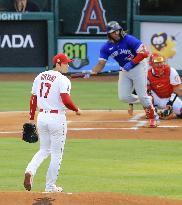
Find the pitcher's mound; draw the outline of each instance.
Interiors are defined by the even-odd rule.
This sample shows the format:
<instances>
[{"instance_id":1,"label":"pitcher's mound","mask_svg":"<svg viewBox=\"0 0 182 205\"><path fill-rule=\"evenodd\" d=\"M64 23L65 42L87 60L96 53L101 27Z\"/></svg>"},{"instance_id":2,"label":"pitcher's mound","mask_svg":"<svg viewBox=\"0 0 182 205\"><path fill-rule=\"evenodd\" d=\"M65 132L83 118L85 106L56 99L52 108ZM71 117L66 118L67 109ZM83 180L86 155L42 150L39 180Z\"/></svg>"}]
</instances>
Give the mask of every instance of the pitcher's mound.
<instances>
[{"instance_id":1,"label":"pitcher's mound","mask_svg":"<svg viewBox=\"0 0 182 205\"><path fill-rule=\"evenodd\" d=\"M128 195L124 195L117 193L62 193L56 193L24 192L0 192L0 205L182 205L182 201L162 198L152 197L132 196Z\"/></svg>"}]
</instances>

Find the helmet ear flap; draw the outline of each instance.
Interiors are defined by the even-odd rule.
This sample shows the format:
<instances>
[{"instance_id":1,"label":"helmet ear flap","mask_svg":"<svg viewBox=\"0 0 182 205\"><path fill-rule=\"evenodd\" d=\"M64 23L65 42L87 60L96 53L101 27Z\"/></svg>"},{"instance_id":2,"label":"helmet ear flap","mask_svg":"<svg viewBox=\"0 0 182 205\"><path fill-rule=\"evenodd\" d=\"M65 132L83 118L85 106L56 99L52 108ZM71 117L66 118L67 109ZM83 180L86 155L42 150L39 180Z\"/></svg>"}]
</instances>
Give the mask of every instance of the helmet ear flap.
<instances>
[{"instance_id":1,"label":"helmet ear flap","mask_svg":"<svg viewBox=\"0 0 182 205\"><path fill-rule=\"evenodd\" d=\"M126 31L125 31L122 29L124 28L120 29L120 34L122 38L126 35Z\"/></svg>"}]
</instances>

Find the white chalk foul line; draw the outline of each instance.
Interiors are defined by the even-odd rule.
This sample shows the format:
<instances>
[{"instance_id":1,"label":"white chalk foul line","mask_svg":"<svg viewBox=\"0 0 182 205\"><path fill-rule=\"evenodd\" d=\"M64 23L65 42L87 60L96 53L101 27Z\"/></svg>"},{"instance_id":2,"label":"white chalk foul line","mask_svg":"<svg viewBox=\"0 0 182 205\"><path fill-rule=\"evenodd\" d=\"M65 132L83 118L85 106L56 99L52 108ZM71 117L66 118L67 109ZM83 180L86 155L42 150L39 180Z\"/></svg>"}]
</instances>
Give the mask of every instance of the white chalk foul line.
<instances>
[{"instance_id":1,"label":"white chalk foul line","mask_svg":"<svg viewBox=\"0 0 182 205\"><path fill-rule=\"evenodd\" d=\"M132 128L71 128L67 130L75 131L79 131L94 130L135 130L139 128L132 127L134 128L130 127Z\"/></svg>"},{"instance_id":2,"label":"white chalk foul line","mask_svg":"<svg viewBox=\"0 0 182 205\"><path fill-rule=\"evenodd\" d=\"M136 128L139 129L137 128L142 127L145 126L147 123L147 121L139 121L136 125L131 128Z\"/></svg>"},{"instance_id":3,"label":"white chalk foul line","mask_svg":"<svg viewBox=\"0 0 182 205\"><path fill-rule=\"evenodd\" d=\"M166 125L162 126L158 126L158 127L163 128L181 128L182 126L169 125L164 126Z\"/></svg>"},{"instance_id":4,"label":"white chalk foul line","mask_svg":"<svg viewBox=\"0 0 182 205\"><path fill-rule=\"evenodd\" d=\"M146 119L145 121L140 121L141 117L146 116L142 113L140 113L136 115L129 120L127 121L130 122L138 122L135 126L131 127L136 130L138 129L138 128L143 126L147 124L147 123Z\"/></svg>"},{"instance_id":5,"label":"white chalk foul line","mask_svg":"<svg viewBox=\"0 0 182 205\"><path fill-rule=\"evenodd\" d=\"M1 131L0 134L19 134L23 132L20 131L8 131L10 132L6 131Z\"/></svg>"},{"instance_id":6,"label":"white chalk foul line","mask_svg":"<svg viewBox=\"0 0 182 205\"><path fill-rule=\"evenodd\" d=\"M128 120L130 121L125 120L113 121L115 120L109 121L101 121L91 120L89 121L66 121L69 123L129 123L127 122L132 123L137 121L135 120L136 121L132 121Z\"/></svg>"},{"instance_id":7,"label":"white chalk foul line","mask_svg":"<svg viewBox=\"0 0 182 205\"><path fill-rule=\"evenodd\" d=\"M73 131L86 131L93 130L91 131L96 130L137 130L139 129L139 125L138 127L132 127L128 128L124 127L120 128L68 128L68 130ZM13 131L9 132L5 131L1 131L0 134L20 134L23 132L19 131ZM181 128L182 126L175 126L171 125L167 125L165 126L157 126L160 128ZM142 124L142 122L140 126L144 126Z\"/></svg>"},{"instance_id":8,"label":"white chalk foul line","mask_svg":"<svg viewBox=\"0 0 182 205\"><path fill-rule=\"evenodd\" d=\"M136 115L129 120L127 121L130 122L134 122L138 121L141 117L146 116L142 113L140 113Z\"/></svg>"},{"instance_id":9,"label":"white chalk foul line","mask_svg":"<svg viewBox=\"0 0 182 205\"><path fill-rule=\"evenodd\" d=\"M105 128L69 128L68 130L74 131L78 131L91 130L136 130L140 128L138 127L129 127L131 128L127 127L129 128L124 127L118 128L107 128L103 127ZM170 126L165 125L167 126L159 126L157 127L164 128L181 128L182 126L176 126L168 125ZM146 123L146 122L147 121L143 121L141 122L145 122L144 124L141 123L140 127L144 126Z\"/></svg>"},{"instance_id":10,"label":"white chalk foul line","mask_svg":"<svg viewBox=\"0 0 182 205\"><path fill-rule=\"evenodd\" d=\"M68 130L73 131L81 131L96 130L136 130L139 128L133 127L129 128L68 128ZM5 131L3 132L4 131L0 132L0 134L20 134L22 133L18 131L14 131L8 132Z\"/></svg>"}]
</instances>

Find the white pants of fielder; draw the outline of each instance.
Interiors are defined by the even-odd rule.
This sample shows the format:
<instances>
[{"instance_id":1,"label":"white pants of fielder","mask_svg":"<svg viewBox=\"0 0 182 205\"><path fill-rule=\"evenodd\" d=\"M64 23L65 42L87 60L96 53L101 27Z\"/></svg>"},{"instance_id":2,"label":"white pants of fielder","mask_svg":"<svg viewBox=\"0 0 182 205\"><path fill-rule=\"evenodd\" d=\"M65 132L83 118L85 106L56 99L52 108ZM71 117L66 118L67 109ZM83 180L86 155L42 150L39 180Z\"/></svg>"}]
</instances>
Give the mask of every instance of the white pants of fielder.
<instances>
[{"instance_id":1,"label":"white pants of fielder","mask_svg":"<svg viewBox=\"0 0 182 205\"><path fill-rule=\"evenodd\" d=\"M125 102L134 104L140 102L141 102L142 105L147 108L152 105L152 101L150 96L147 95L147 64L145 59L141 62L131 70L129 72L125 71L121 71L119 72L118 89L118 95L119 99ZM137 95L132 94L133 88L136 90Z\"/></svg>"},{"instance_id":2,"label":"white pants of fielder","mask_svg":"<svg viewBox=\"0 0 182 205\"><path fill-rule=\"evenodd\" d=\"M38 114L37 121L37 126L39 135L40 143L40 149L33 157L31 161L28 165L25 172L31 172L31 173L34 177L38 168L45 159L50 155L51 155L51 159L46 178L46 188L44 189L48 189L55 185L58 176L63 154L67 131L67 126L66 117L64 113L48 113L42 112Z\"/></svg>"},{"instance_id":3,"label":"white pants of fielder","mask_svg":"<svg viewBox=\"0 0 182 205\"><path fill-rule=\"evenodd\" d=\"M154 105L158 107L160 109L165 109L166 107L166 105L169 100L169 98L161 98L157 96L155 92L152 91L152 95L154 99ZM173 110L175 114L180 115L182 112L182 99L181 101L179 97L177 97L173 104Z\"/></svg>"}]
</instances>

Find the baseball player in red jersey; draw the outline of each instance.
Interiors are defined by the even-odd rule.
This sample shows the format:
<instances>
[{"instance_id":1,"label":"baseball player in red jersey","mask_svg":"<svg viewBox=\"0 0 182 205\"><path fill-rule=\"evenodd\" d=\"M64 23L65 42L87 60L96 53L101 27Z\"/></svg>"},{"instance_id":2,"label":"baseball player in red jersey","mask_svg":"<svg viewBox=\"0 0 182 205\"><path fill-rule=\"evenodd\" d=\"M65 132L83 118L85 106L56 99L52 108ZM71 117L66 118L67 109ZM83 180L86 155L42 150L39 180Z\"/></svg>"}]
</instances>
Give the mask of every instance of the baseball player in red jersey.
<instances>
[{"instance_id":1,"label":"baseball player in red jersey","mask_svg":"<svg viewBox=\"0 0 182 205\"><path fill-rule=\"evenodd\" d=\"M148 89L153 97L154 105L158 107L159 108L168 110L172 108L174 112L177 116L182 117L182 102L178 96L178 94L181 95L180 90L181 80L176 70L168 65L165 60L165 58L158 54L153 54L150 56L149 63L150 67L148 71Z\"/></svg>"},{"instance_id":2,"label":"baseball player in red jersey","mask_svg":"<svg viewBox=\"0 0 182 205\"><path fill-rule=\"evenodd\" d=\"M70 80L62 74L67 73L68 69L68 63L72 61L64 54L62 53L54 56L53 61L54 66L53 70L46 71L39 74L35 79L32 88L32 93L30 101L30 120L34 120L36 108L37 106L39 112L37 118L37 126L39 135L40 143L40 149L34 156L28 165L25 171L24 186L26 190L30 191L32 187L33 178L35 175L38 168L45 159L51 154L51 159L49 167L47 172L46 181L45 192L60 192L63 190L62 187L56 187L56 181L58 176L61 163L63 155L64 146L66 138L67 130L67 123L65 113L66 108L70 109L76 113L76 115L80 115L81 113L80 109L74 105L72 101L70 96L71 84Z\"/></svg>"}]
</instances>

